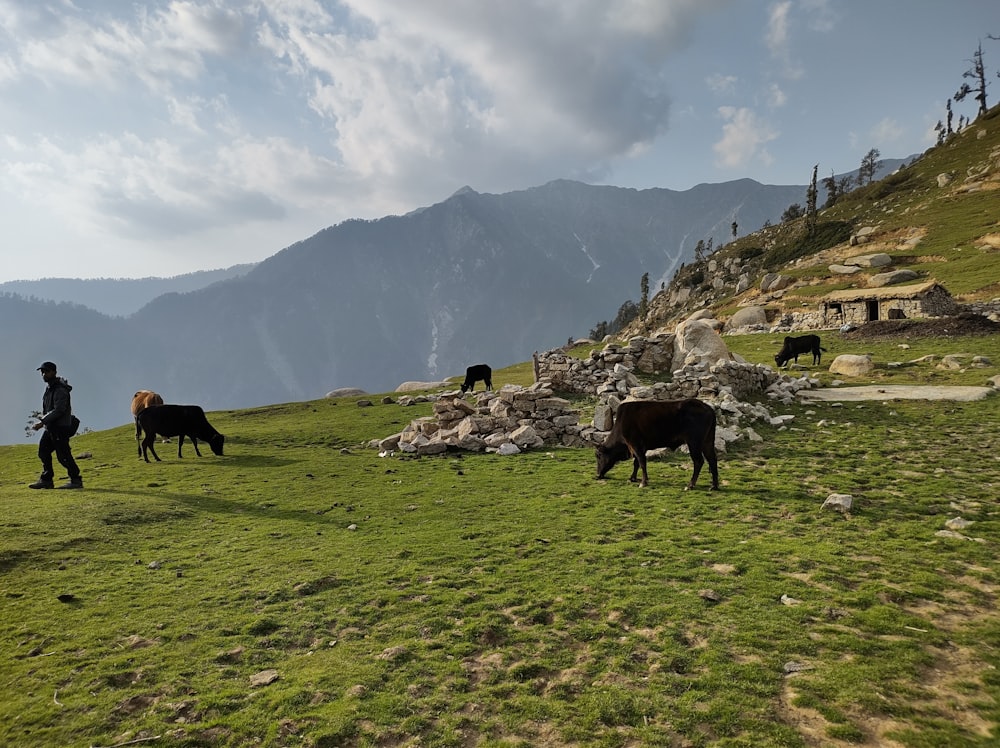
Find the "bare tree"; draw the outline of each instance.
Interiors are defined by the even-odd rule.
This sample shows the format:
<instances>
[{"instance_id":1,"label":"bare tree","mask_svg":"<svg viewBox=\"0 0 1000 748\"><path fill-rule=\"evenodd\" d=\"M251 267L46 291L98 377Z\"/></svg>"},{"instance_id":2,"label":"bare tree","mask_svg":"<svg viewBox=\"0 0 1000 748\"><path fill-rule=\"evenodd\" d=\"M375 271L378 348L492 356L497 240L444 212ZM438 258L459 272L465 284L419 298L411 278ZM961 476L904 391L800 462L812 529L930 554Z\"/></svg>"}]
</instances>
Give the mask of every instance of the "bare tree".
<instances>
[{"instance_id":1,"label":"bare tree","mask_svg":"<svg viewBox=\"0 0 1000 748\"><path fill-rule=\"evenodd\" d=\"M979 102L978 116L985 114L987 110L987 101L986 92L987 84L983 59L981 41L971 61L973 67L963 73L963 77L974 80L977 84L974 88L968 82L964 82L953 97L955 101L961 102L970 94L975 94L974 99Z\"/></svg>"}]
</instances>

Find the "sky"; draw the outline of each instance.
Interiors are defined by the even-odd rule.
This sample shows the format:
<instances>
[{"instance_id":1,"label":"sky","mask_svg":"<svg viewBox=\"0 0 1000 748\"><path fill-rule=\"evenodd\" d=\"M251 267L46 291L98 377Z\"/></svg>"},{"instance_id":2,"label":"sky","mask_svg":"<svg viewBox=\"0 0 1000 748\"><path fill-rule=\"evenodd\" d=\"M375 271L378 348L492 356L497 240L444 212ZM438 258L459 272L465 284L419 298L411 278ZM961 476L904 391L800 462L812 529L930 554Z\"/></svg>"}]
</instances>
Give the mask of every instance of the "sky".
<instances>
[{"instance_id":1,"label":"sky","mask_svg":"<svg viewBox=\"0 0 1000 748\"><path fill-rule=\"evenodd\" d=\"M854 171L872 147L884 158L906 158L935 144L935 129L981 41L991 106L1000 94L1000 34L1000 3L989 0L419 0L0 0L0 279L164 277L258 261L348 218L377 218L440 202L466 185L483 194L525 189L563 178L624 187L683 189L748 177L767 184L807 184L817 163L820 177ZM976 115L972 97L953 105L955 117Z\"/></svg>"}]
</instances>

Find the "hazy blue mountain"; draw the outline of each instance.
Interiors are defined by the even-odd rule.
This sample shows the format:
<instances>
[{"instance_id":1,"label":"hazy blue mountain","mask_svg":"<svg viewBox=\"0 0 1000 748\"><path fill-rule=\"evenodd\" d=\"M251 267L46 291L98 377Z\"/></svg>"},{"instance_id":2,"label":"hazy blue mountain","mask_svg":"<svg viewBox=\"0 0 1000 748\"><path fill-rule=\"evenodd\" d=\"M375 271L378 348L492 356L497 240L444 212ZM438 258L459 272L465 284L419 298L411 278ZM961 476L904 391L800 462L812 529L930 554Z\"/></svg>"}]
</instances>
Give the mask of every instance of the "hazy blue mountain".
<instances>
[{"instance_id":1,"label":"hazy blue mountain","mask_svg":"<svg viewBox=\"0 0 1000 748\"><path fill-rule=\"evenodd\" d=\"M87 428L105 428L130 422L129 401L137 389L155 389L169 402L200 404L210 411L316 398L337 387L360 387L372 393L390 391L402 381L439 379L463 373L466 365L482 362L501 368L585 334L596 322L613 318L622 301L638 298L641 275L647 271L656 288L683 262L690 262L697 240L712 238L716 247L729 240L733 220L744 234L778 219L791 202L805 203L805 186L768 186L747 179L719 184L704 184L682 192L663 189L640 190L558 181L527 190L495 195L464 189L442 202L402 216L346 221L288 247L249 270L192 291L160 293L138 311L118 318L78 306L0 294L0 413L0 443L22 442L28 414L39 405L43 387L35 368L44 360L53 359L74 386L75 408Z\"/></svg>"},{"instance_id":2,"label":"hazy blue mountain","mask_svg":"<svg viewBox=\"0 0 1000 748\"><path fill-rule=\"evenodd\" d=\"M0 282L0 293L13 293L28 298L79 304L110 316L126 316L132 314L158 296L172 292L186 292L201 289L214 283L244 274L255 266L251 263L216 270L202 271L165 278L151 277L137 279L117 278L84 279L62 278L49 278Z\"/></svg>"}]
</instances>

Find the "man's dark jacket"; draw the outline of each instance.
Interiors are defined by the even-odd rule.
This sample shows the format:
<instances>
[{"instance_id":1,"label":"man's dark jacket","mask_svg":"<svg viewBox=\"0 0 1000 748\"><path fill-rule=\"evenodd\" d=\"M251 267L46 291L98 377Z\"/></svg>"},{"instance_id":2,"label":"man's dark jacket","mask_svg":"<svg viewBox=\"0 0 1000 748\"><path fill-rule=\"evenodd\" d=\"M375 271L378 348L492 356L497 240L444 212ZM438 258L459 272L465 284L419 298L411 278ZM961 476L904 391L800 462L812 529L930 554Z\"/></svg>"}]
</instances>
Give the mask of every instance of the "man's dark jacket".
<instances>
[{"instance_id":1,"label":"man's dark jacket","mask_svg":"<svg viewBox=\"0 0 1000 748\"><path fill-rule=\"evenodd\" d=\"M64 378L55 378L46 388L42 397L42 415L41 420L47 430L54 436L64 436L72 430L72 414L70 393L72 388Z\"/></svg>"}]
</instances>

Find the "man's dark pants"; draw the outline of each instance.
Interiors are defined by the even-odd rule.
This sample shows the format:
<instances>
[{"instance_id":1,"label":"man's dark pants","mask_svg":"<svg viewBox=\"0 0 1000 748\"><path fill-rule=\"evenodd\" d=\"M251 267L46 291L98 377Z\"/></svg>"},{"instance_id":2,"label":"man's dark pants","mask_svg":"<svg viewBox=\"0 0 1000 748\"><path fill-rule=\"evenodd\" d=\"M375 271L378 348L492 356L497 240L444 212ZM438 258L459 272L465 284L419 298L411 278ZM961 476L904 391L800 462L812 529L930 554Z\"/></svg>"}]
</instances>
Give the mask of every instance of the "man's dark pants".
<instances>
[{"instance_id":1,"label":"man's dark pants","mask_svg":"<svg viewBox=\"0 0 1000 748\"><path fill-rule=\"evenodd\" d=\"M41 479L51 481L54 476L52 455L54 451L58 462L66 469L71 482L80 480L81 472L72 455L69 438L53 436L47 428L40 439L38 450L38 456L42 463L43 468Z\"/></svg>"}]
</instances>

